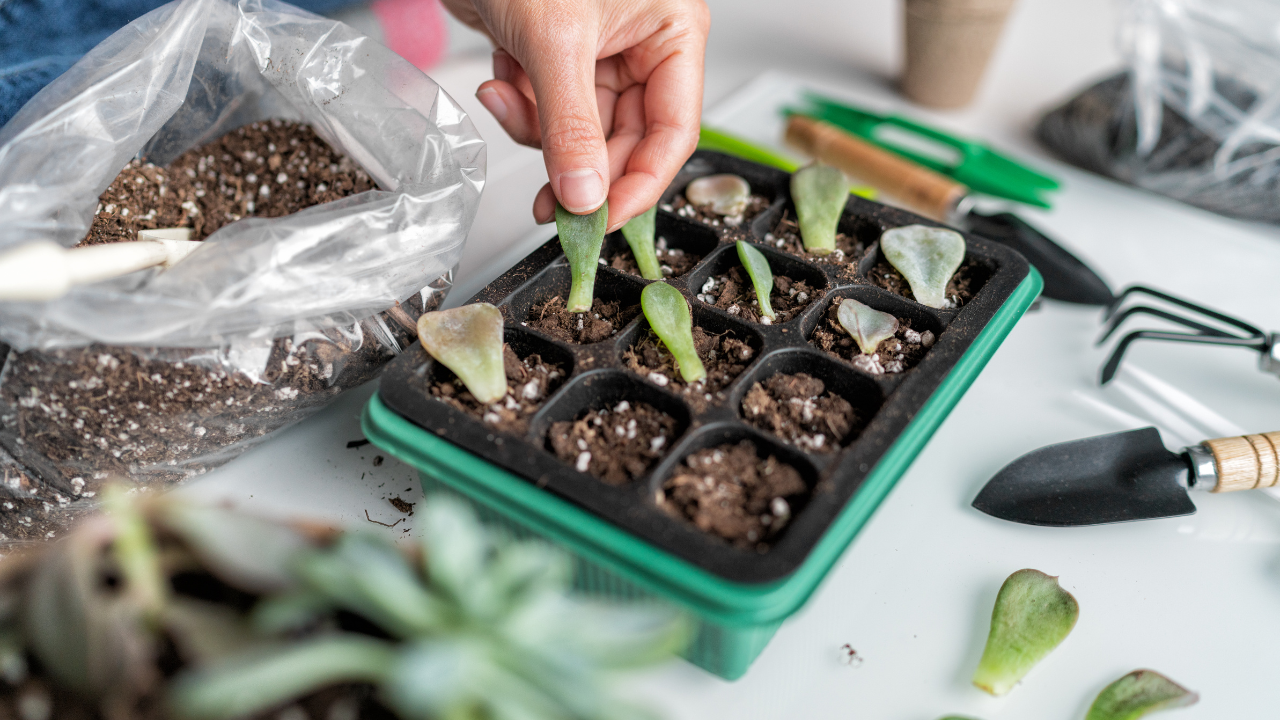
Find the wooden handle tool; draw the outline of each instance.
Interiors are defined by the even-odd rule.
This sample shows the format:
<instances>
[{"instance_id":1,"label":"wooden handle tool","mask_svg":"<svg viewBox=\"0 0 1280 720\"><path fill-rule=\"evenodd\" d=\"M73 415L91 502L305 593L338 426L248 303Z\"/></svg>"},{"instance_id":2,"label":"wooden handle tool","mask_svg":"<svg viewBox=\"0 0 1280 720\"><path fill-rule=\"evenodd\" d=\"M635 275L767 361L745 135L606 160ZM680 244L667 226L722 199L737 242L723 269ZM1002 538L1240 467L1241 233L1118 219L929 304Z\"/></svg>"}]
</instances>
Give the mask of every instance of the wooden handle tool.
<instances>
[{"instance_id":1,"label":"wooden handle tool","mask_svg":"<svg viewBox=\"0 0 1280 720\"><path fill-rule=\"evenodd\" d=\"M139 241L86 246L67 249L52 241L40 241L26 244L0 254L0 301L23 301L34 302L54 300L66 294L72 286L93 283L156 266L168 268L179 262L201 245L198 241L190 241L191 228L172 228L139 231Z\"/></svg>"},{"instance_id":2,"label":"wooden handle tool","mask_svg":"<svg viewBox=\"0 0 1280 720\"><path fill-rule=\"evenodd\" d=\"M967 187L953 180L868 143L828 123L801 115L790 115L786 130L786 140L807 154L841 169L848 174L872 185L918 212L938 221L948 221L960 200L970 193Z\"/></svg>"},{"instance_id":3,"label":"wooden handle tool","mask_svg":"<svg viewBox=\"0 0 1280 720\"><path fill-rule=\"evenodd\" d=\"M1212 457L1216 472L1217 480L1211 492L1226 492L1271 487L1280 484L1280 431L1208 440L1199 445ZM1197 452L1191 448L1194 462Z\"/></svg>"}]
</instances>

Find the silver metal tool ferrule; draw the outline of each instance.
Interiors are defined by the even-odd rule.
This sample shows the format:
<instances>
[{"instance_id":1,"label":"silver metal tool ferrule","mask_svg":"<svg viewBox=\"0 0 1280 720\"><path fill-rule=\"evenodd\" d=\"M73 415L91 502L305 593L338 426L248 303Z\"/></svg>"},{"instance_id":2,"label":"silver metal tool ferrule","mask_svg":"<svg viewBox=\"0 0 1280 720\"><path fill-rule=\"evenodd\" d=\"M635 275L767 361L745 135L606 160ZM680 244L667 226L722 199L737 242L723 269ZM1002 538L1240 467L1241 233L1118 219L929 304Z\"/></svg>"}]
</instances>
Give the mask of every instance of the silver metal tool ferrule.
<instances>
[{"instance_id":1,"label":"silver metal tool ferrule","mask_svg":"<svg viewBox=\"0 0 1280 720\"><path fill-rule=\"evenodd\" d=\"M1206 445L1201 444L1184 448L1184 452L1190 461L1191 471L1187 477L1188 489L1211 491L1215 489L1218 483L1218 476L1215 457Z\"/></svg>"},{"instance_id":2,"label":"silver metal tool ferrule","mask_svg":"<svg viewBox=\"0 0 1280 720\"><path fill-rule=\"evenodd\" d=\"M1272 333L1268 339L1268 344L1265 348L1260 360L1260 367L1263 371L1280 377L1280 333Z\"/></svg>"}]
</instances>

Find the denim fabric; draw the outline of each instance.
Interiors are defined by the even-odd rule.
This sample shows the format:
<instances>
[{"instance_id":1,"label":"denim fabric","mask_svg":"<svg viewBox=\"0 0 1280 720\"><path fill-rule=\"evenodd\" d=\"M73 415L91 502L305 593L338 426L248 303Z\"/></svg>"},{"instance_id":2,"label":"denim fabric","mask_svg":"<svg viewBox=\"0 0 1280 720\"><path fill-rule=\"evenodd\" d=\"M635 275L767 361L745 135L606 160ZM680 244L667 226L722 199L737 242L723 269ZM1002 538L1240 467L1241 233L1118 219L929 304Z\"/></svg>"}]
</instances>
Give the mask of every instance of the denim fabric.
<instances>
[{"instance_id":1,"label":"denim fabric","mask_svg":"<svg viewBox=\"0 0 1280 720\"><path fill-rule=\"evenodd\" d=\"M0 126L4 125L35 93L64 72L84 54L110 35L138 17L164 4L166 0L0 0ZM315 13L324 14L355 3L359 0L291 0L292 4Z\"/></svg>"}]
</instances>

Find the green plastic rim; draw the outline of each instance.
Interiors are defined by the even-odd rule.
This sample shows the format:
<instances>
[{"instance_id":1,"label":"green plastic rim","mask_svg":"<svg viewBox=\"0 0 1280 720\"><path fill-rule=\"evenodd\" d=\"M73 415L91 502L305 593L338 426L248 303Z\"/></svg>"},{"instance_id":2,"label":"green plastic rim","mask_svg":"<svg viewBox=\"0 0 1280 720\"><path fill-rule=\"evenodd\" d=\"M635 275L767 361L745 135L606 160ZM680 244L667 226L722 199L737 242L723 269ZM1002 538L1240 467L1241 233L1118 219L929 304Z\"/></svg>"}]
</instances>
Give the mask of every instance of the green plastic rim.
<instances>
[{"instance_id":1,"label":"green plastic rim","mask_svg":"<svg viewBox=\"0 0 1280 720\"><path fill-rule=\"evenodd\" d=\"M733 626L749 626L782 621L803 605L937 429L1041 291L1044 281L1033 267L861 485L801 565L793 573L775 582L748 585L723 579L655 547L586 510L488 462L423 429L387 407L378 395L373 396L362 413L362 427L367 439L391 454L466 496L567 547L571 551L610 570L650 592L684 606L710 621Z\"/></svg>"}]
</instances>

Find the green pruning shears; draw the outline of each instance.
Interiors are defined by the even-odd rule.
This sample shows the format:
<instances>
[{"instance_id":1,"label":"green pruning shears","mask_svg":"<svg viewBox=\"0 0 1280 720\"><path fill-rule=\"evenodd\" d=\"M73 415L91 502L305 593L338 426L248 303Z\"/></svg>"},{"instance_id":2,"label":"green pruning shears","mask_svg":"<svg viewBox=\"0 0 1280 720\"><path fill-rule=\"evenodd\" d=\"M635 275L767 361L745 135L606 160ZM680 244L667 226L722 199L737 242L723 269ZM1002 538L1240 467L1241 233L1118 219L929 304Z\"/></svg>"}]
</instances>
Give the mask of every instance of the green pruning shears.
<instances>
[{"instance_id":1,"label":"green pruning shears","mask_svg":"<svg viewBox=\"0 0 1280 720\"><path fill-rule=\"evenodd\" d=\"M976 192L1003 198L1042 208L1052 207L1042 195L1060 187L1059 181L999 153L985 144L956 137L898 115L883 115L843 104L814 93L806 93L804 107L788 108L783 112L803 115L832 124L875 145L954 179Z\"/></svg>"},{"instance_id":2,"label":"green pruning shears","mask_svg":"<svg viewBox=\"0 0 1280 720\"><path fill-rule=\"evenodd\" d=\"M697 146L698 150L707 150L719 152L762 164L778 168L788 172L794 172L801 164L758 145L723 132L702 126L700 130L700 138ZM873 188L862 186L850 187L850 193L873 200L878 192Z\"/></svg>"}]
</instances>

